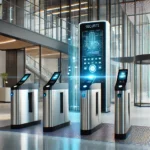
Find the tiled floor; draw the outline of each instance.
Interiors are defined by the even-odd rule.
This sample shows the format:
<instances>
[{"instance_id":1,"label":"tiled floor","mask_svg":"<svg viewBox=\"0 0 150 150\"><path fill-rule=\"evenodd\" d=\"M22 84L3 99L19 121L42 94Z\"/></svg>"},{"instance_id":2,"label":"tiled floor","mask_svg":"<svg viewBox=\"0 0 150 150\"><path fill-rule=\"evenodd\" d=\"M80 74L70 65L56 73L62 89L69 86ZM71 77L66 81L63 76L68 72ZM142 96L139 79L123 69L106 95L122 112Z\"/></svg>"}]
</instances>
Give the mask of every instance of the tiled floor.
<instances>
[{"instance_id":1,"label":"tiled floor","mask_svg":"<svg viewBox=\"0 0 150 150\"><path fill-rule=\"evenodd\" d=\"M114 105L111 106L111 112L106 114L102 114L102 118L103 126L98 132L96 132L91 136L84 136L80 137L77 133L73 135L69 133L66 129L62 130L65 136L60 135L60 130L55 133L49 134L43 134L42 130L42 126L32 127L28 129L18 130L11 130L8 128L0 128L0 146L0 150L121 150L149 150L150 148L150 107L142 108L131 106L131 123L134 127L129 137L124 141L115 141L113 137L114 121ZM5 126L10 125L10 104L0 104L0 127L4 127ZM80 114L78 113L70 113L70 117L72 124L71 128L79 131L81 129L79 128ZM40 104L40 111L39 115L42 119L42 104ZM104 124L108 122L110 124ZM138 127L142 125L144 127Z\"/></svg>"}]
</instances>

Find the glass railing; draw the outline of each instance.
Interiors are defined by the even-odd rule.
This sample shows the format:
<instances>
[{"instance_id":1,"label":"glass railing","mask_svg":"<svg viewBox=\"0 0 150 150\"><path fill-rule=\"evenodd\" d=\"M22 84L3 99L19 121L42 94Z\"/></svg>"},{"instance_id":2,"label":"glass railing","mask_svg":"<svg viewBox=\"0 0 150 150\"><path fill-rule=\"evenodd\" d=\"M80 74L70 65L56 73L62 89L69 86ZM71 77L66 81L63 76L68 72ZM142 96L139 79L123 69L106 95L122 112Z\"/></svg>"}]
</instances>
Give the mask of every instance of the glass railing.
<instances>
[{"instance_id":1,"label":"glass railing","mask_svg":"<svg viewBox=\"0 0 150 150\"><path fill-rule=\"evenodd\" d=\"M16 25L29 30L46 36L65 43L68 43L68 37L69 39L71 34L72 36L72 31L78 34L75 35L76 36L79 34L76 31L78 30L77 26L68 22L64 19L58 17L58 15L54 14L49 12L48 16L46 11L45 13L42 9L37 6L30 3L30 8L27 4L27 6L23 6L23 9L21 6L17 6L6 0L3 0L2 7L2 13L0 13L0 18L5 21ZM46 16L45 14L46 12Z\"/></svg>"},{"instance_id":2,"label":"glass railing","mask_svg":"<svg viewBox=\"0 0 150 150\"><path fill-rule=\"evenodd\" d=\"M39 62L36 61L33 57L26 54L26 64L28 67L29 68L33 70L34 72L40 76ZM45 81L48 81L49 79L52 75L52 74L49 70L44 67L46 66L41 66L41 76L45 78Z\"/></svg>"}]
</instances>

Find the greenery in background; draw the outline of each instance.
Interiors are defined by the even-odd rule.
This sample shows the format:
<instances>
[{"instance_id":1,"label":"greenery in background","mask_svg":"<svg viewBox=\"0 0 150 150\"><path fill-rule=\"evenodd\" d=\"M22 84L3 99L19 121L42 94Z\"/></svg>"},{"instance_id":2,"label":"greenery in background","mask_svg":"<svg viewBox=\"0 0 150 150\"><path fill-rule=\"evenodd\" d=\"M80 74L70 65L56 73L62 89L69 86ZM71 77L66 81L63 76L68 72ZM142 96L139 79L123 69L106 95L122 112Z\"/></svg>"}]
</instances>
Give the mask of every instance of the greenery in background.
<instances>
[{"instance_id":1,"label":"greenery in background","mask_svg":"<svg viewBox=\"0 0 150 150\"><path fill-rule=\"evenodd\" d=\"M8 74L9 73L1 73L0 76L2 77L3 81L3 86L5 87L7 82Z\"/></svg>"}]
</instances>

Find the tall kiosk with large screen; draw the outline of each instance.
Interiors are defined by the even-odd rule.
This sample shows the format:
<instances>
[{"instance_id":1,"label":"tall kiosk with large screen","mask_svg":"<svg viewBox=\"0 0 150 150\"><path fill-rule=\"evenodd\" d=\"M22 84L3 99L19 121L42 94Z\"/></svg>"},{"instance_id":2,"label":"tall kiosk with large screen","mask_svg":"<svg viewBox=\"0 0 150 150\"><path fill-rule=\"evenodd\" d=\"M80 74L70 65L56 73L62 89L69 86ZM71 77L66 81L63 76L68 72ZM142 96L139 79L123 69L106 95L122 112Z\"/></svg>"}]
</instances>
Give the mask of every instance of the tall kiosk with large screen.
<instances>
[{"instance_id":1,"label":"tall kiosk with large screen","mask_svg":"<svg viewBox=\"0 0 150 150\"><path fill-rule=\"evenodd\" d=\"M46 132L51 132L68 125L70 124L69 117L68 97L68 84L66 83L56 83L56 82L60 76L60 72L54 72L51 78L48 82L43 88L43 131Z\"/></svg>"},{"instance_id":2,"label":"tall kiosk with large screen","mask_svg":"<svg viewBox=\"0 0 150 150\"><path fill-rule=\"evenodd\" d=\"M26 83L25 85L25 83L31 74L25 74L17 84L12 87L11 88L11 128L21 128L26 127L28 126L37 124L41 122L38 118L38 84Z\"/></svg>"},{"instance_id":3,"label":"tall kiosk with large screen","mask_svg":"<svg viewBox=\"0 0 150 150\"><path fill-rule=\"evenodd\" d=\"M118 139L125 139L129 133L130 129L131 129L130 122L130 94L127 89L126 86L127 82L128 70L126 69L120 69L118 73L117 81L115 87L115 138Z\"/></svg>"},{"instance_id":4,"label":"tall kiosk with large screen","mask_svg":"<svg viewBox=\"0 0 150 150\"><path fill-rule=\"evenodd\" d=\"M80 74L81 78L80 83L81 87L83 86L84 78L88 78L88 77L92 76L96 77L94 83L101 83L101 111L104 112L109 112L110 110L110 61L110 27L109 22L105 21L95 21L93 22L88 22L82 23L78 26L80 26Z\"/></svg>"},{"instance_id":5,"label":"tall kiosk with large screen","mask_svg":"<svg viewBox=\"0 0 150 150\"><path fill-rule=\"evenodd\" d=\"M81 134L90 134L98 129L101 125L101 111L104 112L109 112L110 110L110 82L109 78L110 70L110 36L110 26L108 22L106 21L93 21L95 22L90 22L80 23L79 27L80 29L80 79L81 101Z\"/></svg>"}]
</instances>

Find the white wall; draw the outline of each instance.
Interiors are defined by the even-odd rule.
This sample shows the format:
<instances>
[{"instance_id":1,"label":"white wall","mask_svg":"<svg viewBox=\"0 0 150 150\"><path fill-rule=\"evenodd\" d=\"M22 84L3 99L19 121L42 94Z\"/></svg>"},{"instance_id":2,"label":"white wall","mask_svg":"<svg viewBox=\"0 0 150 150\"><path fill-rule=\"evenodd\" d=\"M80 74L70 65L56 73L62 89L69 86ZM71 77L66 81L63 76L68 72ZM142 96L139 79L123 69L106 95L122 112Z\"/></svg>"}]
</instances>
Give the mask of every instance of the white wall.
<instances>
[{"instance_id":1,"label":"white wall","mask_svg":"<svg viewBox=\"0 0 150 150\"><path fill-rule=\"evenodd\" d=\"M51 73L58 71L58 59L46 58L42 58L42 66L44 66L44 68L49 70L50 74Z\"/></svg>"},{"instance_id":2,"label":"white wall","mask_svg":"<svg viewBox=\"0 0 150 150\"><path fill-rule=\"evenodd\" d=\"M6 52L4 51L0 51L0 74L3 73L7 72L6 71ZM1 88L3 84L2 83L2 79L0 76L0 86Z\"/></svg>"}]
</instances>

